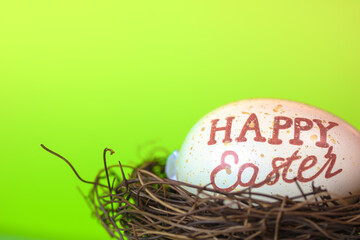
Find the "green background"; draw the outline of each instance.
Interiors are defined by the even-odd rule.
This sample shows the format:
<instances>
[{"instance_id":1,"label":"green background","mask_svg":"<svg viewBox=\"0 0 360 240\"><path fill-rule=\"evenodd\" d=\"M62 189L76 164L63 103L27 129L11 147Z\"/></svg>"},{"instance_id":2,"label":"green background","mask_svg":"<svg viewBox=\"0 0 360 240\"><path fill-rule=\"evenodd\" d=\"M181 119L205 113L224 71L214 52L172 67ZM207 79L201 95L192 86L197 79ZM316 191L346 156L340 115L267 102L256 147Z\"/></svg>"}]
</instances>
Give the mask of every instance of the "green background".
<instances>
[{"instance_id":1,"label":"green background","mask_svg":"<svg viewBox=\"0 0 360 240\"><path fill-rule=\"evenodd\" d=\"M85 179L92 180L102 165L102 152L105 147L113 148L117 153L111 159L130 164L138 164L145 149L155 145L164 146L170 150L178 149L189 130L197 120L213 109L229 102L248 98L265 97L290 99L314 105L332 112L360 129L360 113L358 105L360 101L360 1L190 1L56 0L10 1L0 2L0 135L0 187L0 239L7 239L7 234L32 239L111 239L93 215L76 186L87 192L89 187L79 182L65 163L41 149L41 143L67 157Z\"/></svg>"}]
</instances>

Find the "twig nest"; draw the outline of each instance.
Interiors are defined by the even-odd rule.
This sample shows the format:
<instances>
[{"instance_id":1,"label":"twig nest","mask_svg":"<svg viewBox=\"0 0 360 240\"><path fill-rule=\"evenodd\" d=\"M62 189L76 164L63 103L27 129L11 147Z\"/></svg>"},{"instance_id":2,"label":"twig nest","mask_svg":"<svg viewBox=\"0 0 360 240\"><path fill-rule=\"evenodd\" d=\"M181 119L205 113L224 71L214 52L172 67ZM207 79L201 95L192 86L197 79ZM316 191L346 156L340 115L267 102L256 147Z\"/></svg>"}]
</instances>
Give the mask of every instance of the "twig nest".
<instances>
[{"instance_id":1,"label":"twig nest","mask_svg":"<svg viewBox=\"0 0 360 240\"><path fill-rule=\"evenodd\" d=\"M109 170L110 176L114 176L120 183L112 188L111 200L107 188L101 187L101 182L107 183L101 172L96 179L91 198L96 214L104 226L114 238L119 239L126 237L130 239L172 239L176 240L195 239L211 239L215 240L236 239L354 239L360 239L360 203L355 203L344 205L338 203L343 199L332 199L325 190L314 187L311 192L291 198L284 196L279 196L256 193L249 188L242 191L222 192L213 189L190 184L161 177L164 167L159 161L153 161L135 169L128 179L122 179L116 176L115 172L122 172L113 167ZM256 197L262 196L261 201ZM200 199L199 194L204 194Z\"/></svg>"},{"instance_id":2,"label":"twig nest","mask_svg":"<svg viewBox=\"0 0 360 240\"><path fill-rule=\"evenodd\" d=\"M125 236L129 240L172 239L176 240L195 239L211 239L215 240L252 239L360 239L360 203L341 204L346 198L332 198L325 190L312 185L312 192L304 192L297 183L301 195L291 197L253 192L253 188L247 188L241 191L221 191L205 186L192 185L184 182L172 180L165 177L165 159L156 158L137 168L128 167L124 168L121 164L107 167L106 152L114 153L114 151L106 148L103 155L104 161L104 169L100 171L93 182L82 179L73 166L66 158L42 145L41 146L47 151L63 160L69 165L80 181L93 185L89 198L94 209L95 214L112 237L123 240ZM131 175L126 176L130 169Z\"/></svg>"}]
</instances>

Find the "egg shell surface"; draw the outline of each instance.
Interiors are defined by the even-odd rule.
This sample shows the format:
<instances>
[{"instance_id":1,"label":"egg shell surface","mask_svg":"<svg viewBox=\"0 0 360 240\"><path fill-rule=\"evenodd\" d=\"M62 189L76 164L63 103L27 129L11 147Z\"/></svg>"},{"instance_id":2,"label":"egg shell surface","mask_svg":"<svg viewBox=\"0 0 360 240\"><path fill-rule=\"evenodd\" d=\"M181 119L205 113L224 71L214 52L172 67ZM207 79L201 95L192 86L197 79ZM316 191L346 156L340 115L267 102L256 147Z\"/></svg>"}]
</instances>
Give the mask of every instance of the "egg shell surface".
<instances>
[{"instance_id":1,"label":"egg shell surface","mask_svg":"<svg viewBox=\"0 0 360 240\"><path fill-rule=\"evenodd\" d=\"M295 182L296 180L304 192L312 192L312 181L316 186L325 188L336 196L344 197L360 193L360 133L348 123L336 116L318 108L301 103L286 100L272 99L250 99L231 103L221 107L209 113L196 123L187 136L179 152L175 167L177 180L195 185L202 186L210 183L210 187L220 191L230 192L242 190L250 186L255 191L267 194L293 197L301 194Z\"/></svg>"}]
</instances>

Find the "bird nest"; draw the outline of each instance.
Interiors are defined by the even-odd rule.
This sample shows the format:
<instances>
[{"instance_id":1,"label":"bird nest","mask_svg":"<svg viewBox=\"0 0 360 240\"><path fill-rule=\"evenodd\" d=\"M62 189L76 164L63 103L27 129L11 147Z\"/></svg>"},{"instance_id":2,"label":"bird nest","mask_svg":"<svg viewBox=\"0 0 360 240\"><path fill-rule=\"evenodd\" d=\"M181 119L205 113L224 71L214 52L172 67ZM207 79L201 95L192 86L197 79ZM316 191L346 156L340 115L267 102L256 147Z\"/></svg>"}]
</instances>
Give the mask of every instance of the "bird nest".
<instances>
[{"instance_id":1,"label":"bird nest","mask_svg":"<svg viewBox=\"0 0 360 240\"><path fill-rule=\"evenodd\" d=\"M236 192L227 193L214 190L206 185L202 187L168 179L164 174L165 159L156 157L145 161L141 166L136 167L117 165L107 166L106 157L107 152L114 153L111 149L104 149L104 168L97 175L93 182L82 179L68 160L42 145L44 149L67 162L81 181L92 184L92 190L87 198L91 203L97 217L111 236L117 239L175 239L179 240L196 239L292 239L360 239L360 202L355 202L345 198L331 198L326 190L313 186L313 191L309 193L304 193L299 186L299 196L293 197L269 195L252 192L251 188ZM359 196L352 196L353 200Z\"/></svg>"}]
</instances>

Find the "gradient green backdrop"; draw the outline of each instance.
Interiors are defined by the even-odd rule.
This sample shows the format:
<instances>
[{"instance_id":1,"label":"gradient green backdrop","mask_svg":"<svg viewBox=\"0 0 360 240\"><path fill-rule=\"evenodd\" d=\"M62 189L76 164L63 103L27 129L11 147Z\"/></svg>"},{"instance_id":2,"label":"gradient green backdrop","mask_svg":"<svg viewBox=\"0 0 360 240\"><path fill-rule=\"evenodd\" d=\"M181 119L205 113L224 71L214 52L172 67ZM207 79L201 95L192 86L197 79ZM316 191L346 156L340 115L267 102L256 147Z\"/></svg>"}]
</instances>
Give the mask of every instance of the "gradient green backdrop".
<instances>
[{"instance_id":1,"label":"gradient green backdrop","mask_svg":"<svg viewBox=\"0 0 360 240\"><path fill-rule=\"evenodd\" d=\"M76 187L86 192L89 188L78 181L67 165L40 148L42 143L69 158L84 178L92 180L102 165L102 150L107 146L117 151L113 158L132 165L139 162L138 147L152 141L171 150L178 149L192 125L206 113L224 104L241 99L263 97L291 99L321 107L345 119L359 129L360 73L360 1L211 1L187 1L60 0L13 0L0 2L0 137L0 188L0 239L7 239L9 235L17 236L10 239L61 239L80 240L111 239L92 214Z\"/></svg>"}]
</instances>

